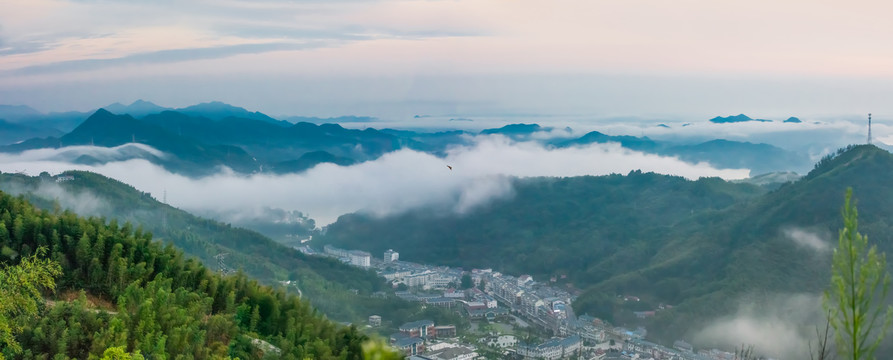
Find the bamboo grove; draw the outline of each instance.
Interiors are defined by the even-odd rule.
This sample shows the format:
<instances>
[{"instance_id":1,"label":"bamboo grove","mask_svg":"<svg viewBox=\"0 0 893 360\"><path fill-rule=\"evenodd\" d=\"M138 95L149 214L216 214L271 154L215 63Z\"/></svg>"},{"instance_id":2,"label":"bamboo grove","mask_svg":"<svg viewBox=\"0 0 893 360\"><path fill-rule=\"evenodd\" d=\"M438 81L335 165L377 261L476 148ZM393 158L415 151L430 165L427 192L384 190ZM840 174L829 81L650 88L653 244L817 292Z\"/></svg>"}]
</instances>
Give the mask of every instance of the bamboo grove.
<instances>
[{"instance_id":1,"label":"bamboo grove","mask_svg":"<svg viewBox=\"0 0 893 360\"><path fill-rule=\"evenodd\" d=\"M139 353L151 359L259 358L273 356L289 359L361 359L364 337L355 327L345 327L334 324L298 298L260 284L241 273L224 277L210 270L171 246L164 246L141 228L93 217L85 218L68 211L46 211L37 209L22 198L0 192L0 268L14 265L41 249L47 249L45 256L60 266L63 273L56 279L56 291L43 294L47 301L40 306L37 315L25 322L16 338L21 351L0 340L0 353L9 359L33 359L100 358L107 349L116 348ZM62 293L76 294L68 299L58 299Z\"/></svg>"}]
</instances>

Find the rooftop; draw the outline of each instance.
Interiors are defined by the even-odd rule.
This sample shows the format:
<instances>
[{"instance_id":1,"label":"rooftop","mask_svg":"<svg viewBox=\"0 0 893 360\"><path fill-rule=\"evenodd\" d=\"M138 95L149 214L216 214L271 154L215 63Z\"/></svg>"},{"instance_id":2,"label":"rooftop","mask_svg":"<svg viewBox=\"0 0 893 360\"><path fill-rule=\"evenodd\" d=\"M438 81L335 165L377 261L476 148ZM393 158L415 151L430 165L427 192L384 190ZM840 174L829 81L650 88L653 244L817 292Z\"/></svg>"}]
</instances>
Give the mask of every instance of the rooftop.
<instances>
[{"instance_id":1,"label":"rooftop","mask_svg":"<svg viewBox=\"0 0 893 360\"><path fill-rule=\"evenodd\" d=\"M397 339L394 345L397 347L401 348L410 346L414 344L417 344L424 343L424 339L419 338L406 337L404 338Z\"/></svg>"},{"instance_id":2,"label":"rooftop","mask_svg":"<svg viewBox=\"0 0 893 360\"><path fill-rule=\"evenodd\" d=\"M451 359L456 358L462 355L470 354L474 352L470 349L463 347L452 347L440 351L428 354L429 357L434 357L446 359Z\"/></svg>"},{"instance_id":3,"label":"rooftop","mask_svg":"<svg viewBox=\"0 0 893 360\"><path fill-rule=\"evenodd\" d=\"M423 327L434 326L434 322L430 320L418 320L420 321L411 322L401 325L399 329L402 331L408 331L413 329L417 329Z\"/></svg>"}]
</instances>

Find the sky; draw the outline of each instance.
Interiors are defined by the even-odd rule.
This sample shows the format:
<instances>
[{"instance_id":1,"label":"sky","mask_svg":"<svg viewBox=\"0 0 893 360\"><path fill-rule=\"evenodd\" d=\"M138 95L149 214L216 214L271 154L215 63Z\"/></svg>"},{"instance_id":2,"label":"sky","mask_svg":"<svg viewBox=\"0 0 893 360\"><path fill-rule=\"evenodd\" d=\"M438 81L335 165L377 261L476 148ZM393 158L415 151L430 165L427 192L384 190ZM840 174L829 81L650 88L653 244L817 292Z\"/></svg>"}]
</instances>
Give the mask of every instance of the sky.
<instances>
[{"instance_id":1,"label":"sky","mask_svg":"<svg viewBox=\"0 0 893 360\"><path fill-rule=\"evenodd\" d=\"M60 0L0 0L0 103L28 105L42 111L87 110L115 102L129 103L140 98L173 108L216 99L273 115L335 116L349 114L401 119L415 114L526 115L574 115L596 119L631 116L697 120L738 113L767 118L848 116L873 112L881 119L893 112L893 48L889 46L893 25L888 19L893 3L882 1L841 2L837 1L691 0L664 1L648 0L603 1L599 0L441 0L323 1L172 0L144 1Z\"/></svg>"}]
</instances>

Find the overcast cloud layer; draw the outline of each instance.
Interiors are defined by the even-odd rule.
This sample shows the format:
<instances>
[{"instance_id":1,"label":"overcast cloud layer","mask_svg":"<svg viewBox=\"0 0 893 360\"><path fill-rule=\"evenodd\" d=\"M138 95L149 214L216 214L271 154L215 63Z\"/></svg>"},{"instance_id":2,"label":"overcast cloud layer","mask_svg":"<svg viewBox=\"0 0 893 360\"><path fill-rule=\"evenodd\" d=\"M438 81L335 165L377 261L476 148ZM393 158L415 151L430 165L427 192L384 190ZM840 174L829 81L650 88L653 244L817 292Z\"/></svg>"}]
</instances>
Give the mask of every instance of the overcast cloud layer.
<instances>
[{"instance_id":1,"label":"overcast cloud layer","mask_svg":"<svg viewBox=\"0 0 893 360\"><path fill-rule=\"evenodd\" d=\"M598 116L673 116L696 120L721 114L760 112L768 116L877 113L892 114L893 47L887 46L893 27L887 16L893 9L888 1L837 2L744 0L620 1L455 0L303 1L193 0L169 1L32 0L0 2L0 99L7 103L32 105L40 110L91 109L117 101L125 104L144 97L177 107L216 99L275 114L332 116L348 114L404 116L416 114L582 114Z\"/></svg>"},{"instance_id":2,"label":"overcast cloud layer","mask_svg":"<svg viewBox=\"0 0 893 360\"><path fill-rule=\"evenodd\" d=\"M674 158L662 157L630 151L613 144L561 149L549 149L531 142L515 143L501 137L478 137L473 146L452 148L445 159L410 150L403 150L387 154L376 160L346 167L324 163L302 174L242 176L225 170L216 175L198 179L193 179L171 173L144 160L117 161L98 166L74 165L60 160L61 156L72 149L28 151L18 155L0 154L0 170L5 172L22 171L34 176L43 171L57 173L67 169L80 169L94 171L127 183L160 199L163 192L167 190L167 199L172 205L193 211L241 211L264 206L305 212L321 226L332 222L345 213L364 211L384 215L430 205L447 206L457 212L464 212L492 199L512 195L510 177L600 175L614 173L624 174L636 169L683 176L692 179L709 176L737 179L747 177L749 170L717 170L706 164L689 164ZM91 155L133 152L133 146L151 153L155 150L142 145L126 145L114 149L81 147L80 151Z\"/></svg>"}]
</instances>

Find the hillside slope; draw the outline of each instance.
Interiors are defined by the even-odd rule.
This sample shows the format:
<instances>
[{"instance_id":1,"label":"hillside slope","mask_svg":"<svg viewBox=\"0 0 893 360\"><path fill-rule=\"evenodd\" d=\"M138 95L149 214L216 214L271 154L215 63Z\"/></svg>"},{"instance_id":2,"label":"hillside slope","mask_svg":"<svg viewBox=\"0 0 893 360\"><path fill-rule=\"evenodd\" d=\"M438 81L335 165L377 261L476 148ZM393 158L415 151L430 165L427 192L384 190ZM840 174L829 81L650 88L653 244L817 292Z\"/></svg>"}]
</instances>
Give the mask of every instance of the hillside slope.
<instances>
[{"instance_id":1,"label":"hillside slope","mask_svg":"<svg viewBox=\"0 0 893 360\"><path fill-rule=\"evenodd\" d=\"M20 194L41 208L51 210L55 208L74 209L87 215L104 217L122 223L129 222L154 235L154 239L173 245L216 270L220 270L217 256L223 254L223 264L230 270L242 269L247 275L266 284L276 284L280 281L293 280L298 285L286 288L291 292L299 292L318 309L334 320L362 323L372 314L379 314L397 323L414 320L423 310L418 305L393 298L372 297L373 292L385 290L383 280L371 272L346 265L332 259L305 255L255 232L202 218L162 203L124 183L90 172L70 171L63 174L74 179L58 183L49 177L32 177L15 174L0 174L0 190L15 194ZM425 310L427 318L448 316L434 309Z\"/></svg>"},{"instance_id":2,"label":"hillside slope","mask_svg":"<svg viewBox=\"0 0 893 360\"><path fill-rule=\"evenodd\" d=\"M99 218L82 218L71 212L37 210L26 201L0 192L0 263L11 264L41 248L50 250L47 256L60 264L64 274L56 281L60 292L83 290L90 295L116 304L115 311L96 311L88 307L85 292L75 301L56 301L53 307L44 307L36 321L24 323L17 340L25 351L17 355L0 343L0 350L7 358L95 358L111 347L123 347L128 351L138 351L150 358L206 359L232 357L255 359L279 355L285 358L362 359L361 343L366 339L353 327L340 327L316 313L307 303L282 291L262 286L240 274L223 278L171 247L152 240L151 235L128 225L120 226L114 221L107 223ZM257 345L259 340L269 343L273 347Z\"/></svg>"},{"instance_id":3,"label":"hillside slope","mask_svg":"<svg viewBox=\"0 0 893 360\"><path fill-rule=\"evenodd\" d=\"M745 184L732 184L713 178L691 182L683 178L650 173L632 172L628 176L616 175L594 177L518 179L514 183L514 196L510 199L500 200L465 215L443 214L435 210L413 212L382 219L359 214L345 215L328 227L321 241L349 248L356 248L377 252L393 248L408 260L465 267L492 268L515 274L528 273L538 277L562 275L579 287L589 286L616 274L639 267L634 260L650 254L661 240L661 235L680 222L697 214L716 211L763 193L762 188Z\"/></svg>"}]
</instances>

